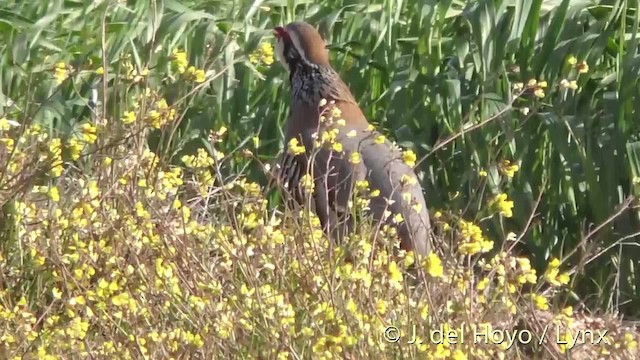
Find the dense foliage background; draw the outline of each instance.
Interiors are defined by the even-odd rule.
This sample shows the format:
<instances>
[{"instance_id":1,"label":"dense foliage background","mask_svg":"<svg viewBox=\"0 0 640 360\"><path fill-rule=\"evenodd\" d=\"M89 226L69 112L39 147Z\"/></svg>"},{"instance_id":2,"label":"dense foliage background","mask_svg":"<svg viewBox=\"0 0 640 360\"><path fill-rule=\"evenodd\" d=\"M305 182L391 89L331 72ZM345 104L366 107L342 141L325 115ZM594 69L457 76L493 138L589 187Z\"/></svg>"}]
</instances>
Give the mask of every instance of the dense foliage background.
<instances>
[{"instance_id":1,"label":"dense foliage background","mask_svg":"<svg viewBox=\"0 0 640 360\"><path fill-rule=\"evenodd\" d=\"M0 294L5 294L3 307L10 310L28 293L36 317L45 316L49 289L58 272L39 279L36 268L27 272L23 239L40 223L47 249L55 248L47 213L36 222L22 225L21 209L29 208L30 195L46 193L52 201L51 186L58 184L61 198L77 205L80 191L95 178L101 193L119 197L118 183L131 191L128 206L138 211L149 194L117 181L121 175L145 173L145 189L154 170L145 161L194 172L190 206L214 217L198 216L199 220L215 224L211 230L236 223L226 207L231 198L204 186L217 180L219 188L229 192L240 178L264 186L268 181L263 164L272 163L283 148L282 126L288 116L289 92L287 73L273 60L271 28L296 20L305 20L317 25L326 39L333 64L350 87L368 118L390 137L417 154L417 167L442 244L456 244L460 218L473 223L500 248L509 249L509 256L526 256L540 275L558 258L571 276L570 283L557 293L557 301L634 319L640 318L640 212L637 197L640 193L640 71L638 3L633 1L449 0L399 1L185 1L169 0L133 1L0 1L0 119L5 138L0 158L0 200L2 216ZM272 219L280 205L275 192L257 207ZM101 167L137 154L137 160L102 175ZM64 170L52 175L51 167L59 166L44 151L64 159ZM113 199L111 212L122 212L121 203ZM261 333L245 339L268 342ZM114 267L123 270L134 263L126 261ZM201 168L215 163L212 174Z\"/></svg>"}]
</instances>

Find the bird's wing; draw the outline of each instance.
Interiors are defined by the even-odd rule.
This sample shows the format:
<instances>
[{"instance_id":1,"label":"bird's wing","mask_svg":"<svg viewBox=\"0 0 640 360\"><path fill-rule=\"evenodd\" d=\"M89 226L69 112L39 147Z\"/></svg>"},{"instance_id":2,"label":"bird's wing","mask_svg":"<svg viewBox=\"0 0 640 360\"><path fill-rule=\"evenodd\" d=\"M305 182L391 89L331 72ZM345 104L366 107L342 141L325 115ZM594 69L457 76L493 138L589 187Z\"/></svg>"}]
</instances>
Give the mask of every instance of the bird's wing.
<instances>
[{"instance_id":1,"label":"bird's wing","mask_svg":"<svg viewBox=\"0 0 640 360\"><path fill-rule=\"evenodd\" d=\"M332 68L328 68L325 74L325 77L322 78L323 84L323 89L321 93L327 94L328 100L334 100L338 103L341 102L356 105L358 105L348 86L344 82L341 78L339 74Z\"/></svg>"}]
</instances>

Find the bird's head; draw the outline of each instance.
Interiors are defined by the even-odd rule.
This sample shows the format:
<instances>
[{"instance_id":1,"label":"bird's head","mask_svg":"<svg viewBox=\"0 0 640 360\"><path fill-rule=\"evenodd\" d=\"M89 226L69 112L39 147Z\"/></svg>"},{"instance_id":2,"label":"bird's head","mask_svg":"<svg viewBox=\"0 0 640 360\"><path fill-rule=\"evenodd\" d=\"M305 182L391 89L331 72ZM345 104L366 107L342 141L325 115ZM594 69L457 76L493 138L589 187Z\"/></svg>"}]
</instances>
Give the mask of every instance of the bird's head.
<instances>
[{"instance_id":1,"label":"bird's head","mask_svg":"<svg viewBox=\"0 0 640 360\"><path fill-rule=\"evenodd\" d=\"M325 43L318 31L312 26L305 22L293 22L283 27L278 27L274 28L274 35L277 40L275 52L277 58L289 72L294 71L299 66L316 67L329 65L328 53L325 46Z\"/></svg>"}]
</instances>

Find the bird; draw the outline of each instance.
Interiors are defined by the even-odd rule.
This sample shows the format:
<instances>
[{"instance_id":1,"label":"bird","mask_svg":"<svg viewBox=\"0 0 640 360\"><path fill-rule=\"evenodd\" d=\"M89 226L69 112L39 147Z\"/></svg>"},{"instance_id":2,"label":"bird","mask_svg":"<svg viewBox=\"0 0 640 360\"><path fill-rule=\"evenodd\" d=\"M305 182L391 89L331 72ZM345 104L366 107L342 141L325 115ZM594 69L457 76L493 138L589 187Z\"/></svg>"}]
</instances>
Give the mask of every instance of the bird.
<instances>
[{"instance_id":1,"label":"bird","mask_svg":"<svg viewBox=\"0 0 640 360\"><path fill-rule=\"evenodd\" d=\"M325 41L315 27L305 21L295 21L283 26L273 28L273 34L276 39L275 56L288 73L291 90L291 103L284 131L286 150L281 158L279 179L296 204L304 204L304 186L313 188L311 199L316 214L325 233L336 242L340 242L343 237L353 231L353 219L349 206L357 192L355 188L356 184L368 184L372 194L367 211L375 223L393 226L400 241L399 248L424 256L430 251L432 243L432 231L425 197L413 167L403 160L403 151L370 124L351 91L330 63Z\"/></svg>"}]
</instances>

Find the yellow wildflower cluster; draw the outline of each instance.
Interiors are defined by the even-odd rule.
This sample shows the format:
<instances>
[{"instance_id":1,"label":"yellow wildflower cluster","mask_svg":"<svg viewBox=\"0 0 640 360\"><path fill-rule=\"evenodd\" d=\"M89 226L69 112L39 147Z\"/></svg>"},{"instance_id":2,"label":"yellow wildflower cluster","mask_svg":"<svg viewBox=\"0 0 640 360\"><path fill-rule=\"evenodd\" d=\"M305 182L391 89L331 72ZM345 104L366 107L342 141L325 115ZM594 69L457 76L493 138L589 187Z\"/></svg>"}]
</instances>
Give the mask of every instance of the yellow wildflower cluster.
<instances>
[{"instance_id":1,"label":"yellow wildflower cluster","mask_svg":"<svg viewBox=\"0 0 640 360\"><path fill-rule=\"evenodd\" d=\"M196 178L195 184L196 183L201 196L206 197L210 187L214 184L214 177L211 171L215 163L214 159L210 157L206 150L202 148L198 148L196 155L186 155L182 157L182 162L186 165L187 169L193 170ZM217 155L220 156L219 160L224 156L221 152L216 152Z\"/></svg>"},{"instance_id":2,"label":"yellow wildflower cluster","mask_svg":"<svg viewBox=\"0 0 640 360\"><path fill-rule=\"evenodd\" d=\"M354 193L353 200L349 202L348 207L353 211L357 212L370 210L370 205L371 199L376 197L380 195L380 190L376 189L371 189L369 183L366 179L356 181L354 185Z\"/></svg>"},{"instance_id":3,"label":"yellow wildflower cluster","mask_svg":"<svg viewBox=\"0 0 640 360\"><path fill-rule=\"evenodd\" d=\"M149 71L148 67L145 67L139 71L133 64L130 59L130 55L126 56L123 62L122 68L124 72L124 79L132 81L133 83L137 83L143 80L147 76L149 75ZM99 74L104 72L104 69L98 69L95 73Z\"/></svg>"},{"instance_id":4,"label":"yellow wildflower cluster","mask_svg":"<svg viewBox=\"0 0 640 360\"><path fill-rule=\"evenodd\" d=\"M21 135L17 129L17 123L2 117L0 123L0 199L6 199L15 196L13 189L22 187L25 181L40 171L47 172L53 176L61 172L60 153L56 147L58 140L53 143L54 147L52 152L45 146L39 146L45 144L49 137L39 124L34 123L25 127Z\"/></svg>"},{"instance_id":5,"label":"yellow wildflower cluster","mask_svg":"<svg viewBox=\"0 0 640 360\"><path fill-rule=\"evenodd\" d=\"M84 123L79 126L78 131L74 132L68 141L68 146L70 154L72 160L78 160L81 156L86 147L93 144L97 141L98 137L98 128L94 125L90 123Z\"/></svg>"},{"instance_id":6,"label":"yellow wildflower cluster","mask_svg":"<svg viewBox=\"0 0 640 360\"><path fill-rule=\"evenodd\" d=\"M577 82L576 80L572 80L563 79L560 83L561 87L565 89L577 90L578 88Z\"/></svg>"},{"instance_id":7,"label":"yellow wildflower cluster","mask_svg":"<svg viewBox=\"0 0 640 360\"><path fill-rule=\"evenodd\" d=\"M461 238L461 242L458 248L461 254L471 255L488 252L493 249L493 241L490 241L484 238L482 231L479 226L461 219L458 223Z\"/></svg>"},{"instance_id":8,"label":"yellow wildflower cluster","mask_svg":"<svg viewBox=\"0 0 640 360\"><path fill-rule=\"evenodd\" d=\"M352 151L350 154L349 160L352 164L356 165L360 163L362 158L360 153L357 151Z\"/></svg>"},{"instance_id":9,"label":"yellow wildflower cluster","mask_svg":"<svg viewBox=\"0 0 640 360\"><path fill-rule=\"evenodd\" d=\"M343 150L343 144L339 141L338 136L340 132L339 128L333 127L335 128L330 128L322 130L320 134L320 139L315 141L315 145L317 148L324 147L328 148L336 152L341 153Z\"/></svg>"},{"instance_id":10,"label":"yellow wildflower cluster","mask_svg":"<svg viewBox=\"0 0 640 360\"><path fill-rule=\"evenodd\" d=\"M411 167L415 167L417 158L415 153L410 149L403 151L402 158L404 163Z\"/></svg>"},{"instance_id":11,"label":"yellow wildflower cluster","mask_svg":"<svg viewBox=\"0 0 640 360\"><path fill-rule=\"evenodd\" d=\"M11 130L12 126L19 126L19 124L17 122L8 120L6 117L1 117L0 120L0 132L5 132Z\"/></svg>"},{"instance_id":12,"label":"yellow wildflower cluster","mask_svg":"<svg viewBox=\"0 0 640 360\"><path fill-rule=\"evenodd\" d=\"M176 110L173 108L169 107L165 99L161 97L154 105L154 109L148 112L144 120L147 124L156 129L159 129L166 124L171 121L175 120Z\"/></svg>"},{"instance_id":13,"label":"yellow wildflower cluster","mask_svg":"<svg viewBox=\"0 0 640 360\"><path fill-rule=\"evenodd\" d=\"M137 118L135 112L133 111L126 111L122 114L124 115L121 118L121 122L122 120L123 124L127 125L131 124L135 122Z\"/></svg>"},{"instance_id":14,"label":"yellow wildflower cluster","mask_svg":"<svg viewBox=\"0 0 640 360\"><path fill-rule=\"evenodd\" d=\"M242 174L224 174L225 155L214 148L211 154L203 149L182 157L182 164L169 165L163 156L142 145L133 147L126 139L133 138L136 144L145 144L137 126L122 126L122 121L108 121L104 128L88 122L76 127L73 139L80 144L111 144L84 152L82 167L64 165L74 151L59 134L48 134L37 124L25 126L21 134L0 122L0 138L12 140L12 153L6 151L9 140L0 141L0 159L6 179L0 199L11 199L11 216L3 218L12 229L3 234L0 261L3 276L0 291L0 354L19 354L24 358L184 358L242 354L246 357L287 359L309 355L325 359L395 357L399 351L422 358L465 359L508 359L522 345L467 341L430 341L429 330L458 331L466 329L465 339L470 339L471 325L508 330L539 324L529 319L549 319L567 328L585 324L571 307L555 308L554 291L536 292L540 288L566 283L568 278L554 258L539 279L529 259L501 251L488 258L486 252L494 248L477 225L460 219L450 234L460 238L457 255L438 248L423 258L398 248L395 228L386 224L379 228L355 224L355 233L338 246L323 233L318 217L305 210L296 213L273 211L262 187ZM608 334L609 345L596 346L597 357L607 353L630 359L637 351L637 335L622 326ZM157 111L159 99L147 95L127 113L117 114L125 122L142 124L150 111ZM366 181L355 183L356 192L365 200L381 193ZM218 146L227 129L218 129L211 144ZM38 183L28 183L35 174L51 176ZM353 214L368 203L354 201ZM446 216L441 211L433 217L440 223ZM400 183L413 184L415 178L404 177ZM287 338L286 346L271 346ZM571 353L570 346L559 350Z\"/></svg>"},{"instance_id":15,"label":"yellow wildflower cluster","mask_svg":"<svg viewBox=\"0 0 640 360\"><path fill-rule=\"evenodd\" d=\"M510 179L512 178L519 169L519 167L517 164L513 164L510 160L504 160L500 162L499 166L499 170Z\"/></svg>"},{"instance_id":16,"label":"yellow wildflower cluster","mask_svg":"<svg viewBox=\"0 0 640 360\"><path fill-rule=\"evenodd\" d=\"M145 89L134 97L133 109L124 111L119 120L125 125L130 125L136 123L139 119L140 114L138 112L143 103L146 113L141 117L145 125L155 129L159 129L176 119L176 110L173 106L169 106L165 98L150 88Z\"/></svg>"},{"instance_id":17,"label":"yellow wildflower cluster","mask_svg":"<svg viewBox=\"0 0 640 360\"><path fill-rule=\"evenodd\" d=\"M171 61L171 63L177 70L180 74L184 73L186 70L189 63L188 61L186 52L182 51L178 49L173 49L170 57Z\"/></svg>"},{"instance_id":18,"label":"yellow wildflower cluster","mask_svg":"<svg viewBox=\"0 0 640 360\"><path fill-rule=\"evenodd\" d=\"M526 84L521 82L517 82L513 84L513 88L514 92L519 93L523 92L523 90L532 93L535 97L540 98L546 97L545 90L548 86L548 82L543 80L544 81L539 81L535 79L529 79Z\"/></svg>"},{"instance_id":19,"label":"yellow wildflower cluster","mask_svg":"<svg viewBox=\"0 0 640 360\"><path fill-rule=\"evenodd\" d=\"M425 260L424 267L426 271L430 276L435 277L442 277L444 273L444 269L442 264L442 260L438 256L438 255L432 252L427 257Z\"/></svg>"},{"instance_id":20,"label":"yellow wildflower cluster","mask_svg":"<svg viewBox=\"0 0 640 360\"><path fill-rule=\"evenodd\" d=\"M589 65L584 60L579 62L578 62L576 57L572 55L570 55L567 59L567 63L571 66L576 68L577 69L579 73L583 74L588 72L589 70Z\"/></svg>"},{"instance_id":21,"label":"yellow wildflower cluster","mask_svg":"<svg viewBox=\"0 0 640 360\"><path fill-rule=\"evenodd\" d=\"M293 138L289 141L288 146L288 153L293 156L296 156L304 153L305 149L304 145L300 145L298 140L297 138Z\"/></svg>"},{"instance_id":22,"label":"yellow wildflower cluster","mask_svg":"<svg viewBox=\"0 0 640 360\"><path fill-rule=\"evenodd\" d=\"M319 120L320 124L319 129L319 134L315 134L314 137L316 139L314 144L316 148L324 147L338 153L343 153L343 145L341 142L339 137L342 129L346 126L346 121L341 118L341 110L336 106L334 101L328 102L323 98L320 102L319 106L321 110ZM346 134L347 137L352 137L356 135L356 133L353 129L351 132Z\"/></svg>"},{"instance_id":23,"label":"yellow wildflower cluster","mask_svg":"<svg viewBox=\"0 0 640 360\"><path fill-rule=\"evenodd\" d=\"M51 164L51 168L48 174L53 177L59 177L62 173L63 169L62 150L62 142L60 138L55 138L50 140L49 147L49 152L48 157Z\"/></svg>"},{"instance_id":24,"label":"yellow wildflower cluster","mask_svg":"<svg viewBox=\"0 0 640 360\"><path fill-rule=\"evenodd\" d=\"M55 64L54 69L54 79L55 77L57 83L60 84L64 82L69 76L69 72L74 70L73 69L70 65L68 65L63 62L59 62Z\"/></svg>"},{"instance_id":25,"label":"yellow wildflower cluster","mask_svg":"<svg viewBox=\"0 0 640 360\"><path fill-rule=\"evenodd\" d=\"M513 201L507 200L507 194L504 193L500 193L493 198L489 203L489 208L495 211L501 215L505 217L509 218L513 216L512 210L514 205Z\"/></svg>"},{"instance_id":26,"label":"yellow wildflower cluster","mask_svg":"<svg viewBox=\"0 0 640 360\"><path fill-rule=\"evenodd\" d=\"M186 73L189 79L197 83L203 83L206 79L206 75L204 70L202 69L197 69L193 66L189 66L186 71Z\"/></svg>"},{"instance_id":27,"label":"yellow wildflower cluster","mask_svg":"<svg viewBox=\"0 0 640 360\"><path fill-rule=\"evenodd\" d=\"M206 79L206 73L203 69L199 69L194 66L189 66L188 56L187 53L178 49L173 49L170 57L173 68L180 74L184 74L188 80L198 83L203 83Z\"/></svg>"},{"instance_id":28,"label":"yellow wildflower cluster","mask_svg":"<svg viewBox=\"0 0 640 360\"><path fill-rule=\"evenodd\" d=\"M560 267L561 263L559 259L553 258L549 263L548 267L544 275L544 279L552 285L555 286L559 286L568 284L570 278L568 273L560 273Z\"/></svg>"},{"instance_id":29,"label":"yellow wildflower cluster","mask_svg":"<svg viewBox=\"0 0 640 360\"><path fill-rule=\"evenodd\" d=\"M313 177L309 174L308 173L303 175L300 181L300 185L304 191L312 194L315 188L315 183Z\"/></svg>"},{"instance_id":30,"label":"yellow wildflower cluster","mask_svg":"<svg viewBox=\"0 0 640 360\"><path fill-rule=\"evenodd\" d=\"M272 45L268 42L264 42L260 44L257 50L249 55L249 61L253 64L257 64L262 63L266 65L271 65L274 61L274 50Z\"/></svg>"}]
</instances>

